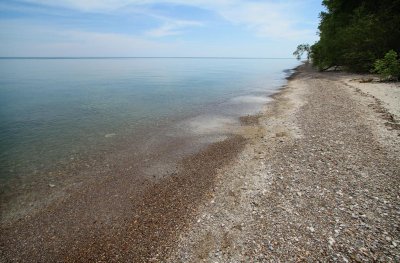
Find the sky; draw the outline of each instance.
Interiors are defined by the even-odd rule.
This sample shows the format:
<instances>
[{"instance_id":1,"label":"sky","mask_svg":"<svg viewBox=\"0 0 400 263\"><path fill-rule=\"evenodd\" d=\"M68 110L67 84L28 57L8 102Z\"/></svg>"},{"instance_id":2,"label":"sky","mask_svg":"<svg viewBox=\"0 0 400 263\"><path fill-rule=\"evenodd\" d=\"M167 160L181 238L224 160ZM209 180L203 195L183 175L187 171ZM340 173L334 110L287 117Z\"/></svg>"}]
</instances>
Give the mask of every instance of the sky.
<instances>
[{"instance_id":1,"label":"sky","mask_svg":"<svg viewBox=\"0 0 400 263\"><path fill-rule=\"evenodd\" d=\"M298 44L305 43L312 44L319 39L316 33L319 21L319 13L323 10L320 0L0 0L0 57L118 57L122 56L141 57L260 57L283 58L293 57L292 54Z\"/></svg>"}]
</instances>

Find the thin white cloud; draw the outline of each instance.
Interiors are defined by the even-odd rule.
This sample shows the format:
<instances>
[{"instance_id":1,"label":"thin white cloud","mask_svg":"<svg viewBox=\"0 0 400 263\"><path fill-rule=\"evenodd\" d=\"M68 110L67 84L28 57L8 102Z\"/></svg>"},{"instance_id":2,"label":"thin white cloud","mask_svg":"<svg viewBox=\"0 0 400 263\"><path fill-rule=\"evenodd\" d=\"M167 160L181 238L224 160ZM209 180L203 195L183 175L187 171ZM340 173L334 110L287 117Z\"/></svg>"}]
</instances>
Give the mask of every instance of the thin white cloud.
<instances>
[{"instance_id":1,"label":"thin white cloud","mask_svg":"<svg viewBox=\"0 0 400 263\"><path fill-rule=\"evenodd\" d=\"M227 20L235 24L240 24L245 26L254 31L257 35L266 37L275 38L295 39L300 37L314 35L314 30L302 30L297 27L298 21L293 13L294 9L297 5L292 3L290 4L282 2L278 3L260 2L246 2L242 1L236 5L227 7L220 10L220 14Z\"/></svg>"},{"instance_id":2,"label":"thin white cloud","mask_svg":"<svg viewBox=\"0 0 400 263\"><path fill-rule=\"evenodd\" d=\"M122 0L56 0L58 1L50 0L22 0L25 2L48 6L68 8L86 12L99 12L110 11L118 9L126 6L130 4L134 4L142 1Z\"/></svg>"},{"instance_id":3,"label":"thin white cloud","mask_svg":"<svg viewBox=\"0 0 400 263\"><path fill-rule=\"evenodd\" d=\"M64 56L79 57L102 56L109 57L122 56L195 56L199 56L230 57L234 56L251 57L258 57L261 55L267 57L288 57L292 52L291 42L286 41L278 44L261 41L257 42L250 40L245 44L233 42L229 44L217 42L203 42L183 40L176 40L172 42L132 36L123 34L107 33L100 33L87 31L73 30L67 30L47 25L33 24L29 21L19 20L0 20L0 56L8 57L13 56L20 57L39 56L49 57Z\"/></svg>"},{"instance_id":4,"label":"thin white cloud","mask_svg":"<svg viewBox=\"0 0 400 263\"><path fill-rule=\"evenodd\" d=\"M302 0L295 1L285 0L176 0L84 0L18 0L38 4L29 8L40 9L40 13L63 13L64 9L54 8L48 8L48 6L67 8L81 12L128 16L135 13L149 17L150 22L158 21L161 26L153 28L136 28L129 33L103 33L101 27L85 31L73 25L68 26L56 24L50 27L47 23L35 24L34 20L15 18L14 20L0 19L0 56L208 56L289 57L297 44L304 42L312 43L317 37L313 29L308 30L303 28L310 20L299 13L302 8L302 4L311 0ZM184 5L207 10L211 13L210 19L220 18L221 20L210 20L193 21L183 19L168 12L168 9L162 10L156 9L157 4L169 4ZM215 24L226 26L221 19L238 28L238 35L231 37L233 27L229 27L229 35L225 36L215 37L217 30L213 30L214 37L206 39L204 35L196 38L182 37L165 40L164 36L174 36L188 32L190 28L204 26L206 30ZM260 38L254 38L242 32L243 27ZM14 8L25 7L21 5L10 5Z\"/></svg>"},{"instance_id":5,"label":"thin white cloud","mask_svg":"<svg viewBox=\"0 0 400 263\"><path fill-rule=\"evenodd\" d=\"M301 21L304 25L305 18L300 17L297 11L306 0L292 1L293 0L275 1L223 0L117 0L60 0L56 1L50 0L24 0L28 2L51 6L56 6L79 10L86 12L114 12L130 7L130 10L137 8L140 9L147 5L162 3L177 4L196 7L211 11L226 20L234 24L245 27L252 31L259 36L265 37L276 38L290 39L294 40L302 38L314 38L314 30L306 30L298 28ZM180 29L191 26L197 26L197 23L182 25L178 23L170 22L166 22L160 27L147 32L147 36L158 37L176 35L181 33Z\"/></svg>"},{"instance_id":6,"label":"thin white cloud","mask_svg":"<svg viewBox=\"0 0 400 263\"><path fill-rule=\"evenodd\" d=\"M110 33L102 33L74 30L64 30L42 25L31 25L24 21L1 21L0 26L0 37L2 40L0 43L0 56L97 56L148 56L157 55L158 50L164 53L171 52L177 48L175 43L163 43L129 35Z\"/></svg>"},{"instance_id":7,"label":"thin white cloud","mask_svg":"<svg viewBox=\"0 0 400 263\"><path fill-rule=\"evenodd\" d=\"M212 1L204 0L194 0L190 1L180 0L56 0L20 0L24 2L42 5L48 6L59 7L67 8L87 12L110 12L130 6L141 6L162 3L179 4L183 5L196 6L206 6L222 3L233 2L231 1L224 1L218 0Z\"/></svg>"},{"instance_id":8,"label":"thin white cloud","mask_svg":"<svg viewBox=\"0 0 400 263\"><path fill-rule=\"evenodd\" d=\"M146 32L146 35L152 37L160 37L183 34L182 30L188 27L197 26L201 26L204 24L203 23L196 21L171 20L169 19L162 25L158 28L150 30Z\"/></svg>"}]
</instances>

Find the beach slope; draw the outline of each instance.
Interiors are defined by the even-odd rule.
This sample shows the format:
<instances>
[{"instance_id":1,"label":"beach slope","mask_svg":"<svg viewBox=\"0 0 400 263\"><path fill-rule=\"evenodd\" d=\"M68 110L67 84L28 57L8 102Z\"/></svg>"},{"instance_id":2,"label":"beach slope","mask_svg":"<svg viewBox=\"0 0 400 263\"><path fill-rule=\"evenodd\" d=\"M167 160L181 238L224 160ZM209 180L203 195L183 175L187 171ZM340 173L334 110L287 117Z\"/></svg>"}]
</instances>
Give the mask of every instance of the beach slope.
<instances>
[{"instance_id":1,"label":"beach slope","mask_svg":"<svg viewBox=\"0 0 400 263\"><path fill-rule=\"evenodd\" d=\"M275 96L275 101L267 106L263 115L258 119L259 125L245 131L250 142L241 153L233 166L226 167L221 172L213 196L200 207L197 218L180 238L177 247L169 258L169 262L260 262L327 261L352 262L357 261L400 262L400 200L399 196L400 182L400 137L398 112L400 100L384 99L396 97L400 88L398 84L373 83L360 83L361 76L342 73L319 73L306 66L301 66L283 90ZM371 85L382 92L371 94Z\"/></svg>"}]
</instances>

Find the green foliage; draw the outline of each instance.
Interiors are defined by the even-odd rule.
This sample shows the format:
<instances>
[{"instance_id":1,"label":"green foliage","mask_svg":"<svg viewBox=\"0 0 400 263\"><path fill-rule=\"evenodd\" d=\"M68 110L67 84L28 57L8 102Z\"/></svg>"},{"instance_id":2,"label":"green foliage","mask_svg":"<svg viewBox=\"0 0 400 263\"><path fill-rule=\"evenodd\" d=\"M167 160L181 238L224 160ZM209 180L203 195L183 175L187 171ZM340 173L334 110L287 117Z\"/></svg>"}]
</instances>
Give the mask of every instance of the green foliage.
<instances>
[{"instance_id":1,"label":"green foliage","mask_svg":"<svg viewBox=\"0 0 400 263\"><path fill-rule=\"evenodd\" d=\"M298 45L296 50L293 54L299 61L305 52L307 55L307 61L309 61L310 57L310 51L311 53L310 45L308 44L301 44L299 45Z\"/></svg>"},{"instance_id":2,"label":"green foliage","mask_svg":"<svg viewBox=\"0 0 400 263\"><path fill-rule=\"evenodd\" d=\"M392 49L400 53L400 0L382 0L378 1L374 0L324 0L322 4L326 7L326 11L320 14L320 20L319 30L320 40L311 47L311 57L313 64L321 70L335 66L340 66L351 71L360 72L368 72L374 65L375 59L382 58L387 51Z\"/></svg>"},{"instance_id":3,"label":"green foliage","mask_svg":"<svg viewBox=\"0 0 400 263\"><path fill-rule=\"evenodd\" d=\"M374 70L372 71L378 73L381 77L382 79L389 80L398 80L400 76L400 62L397 57L398 57L397 53L393 50L389 50L391 51L387 52L383 59L379 59L375 61L374 66Z\"/></svg>"}]
</instances>

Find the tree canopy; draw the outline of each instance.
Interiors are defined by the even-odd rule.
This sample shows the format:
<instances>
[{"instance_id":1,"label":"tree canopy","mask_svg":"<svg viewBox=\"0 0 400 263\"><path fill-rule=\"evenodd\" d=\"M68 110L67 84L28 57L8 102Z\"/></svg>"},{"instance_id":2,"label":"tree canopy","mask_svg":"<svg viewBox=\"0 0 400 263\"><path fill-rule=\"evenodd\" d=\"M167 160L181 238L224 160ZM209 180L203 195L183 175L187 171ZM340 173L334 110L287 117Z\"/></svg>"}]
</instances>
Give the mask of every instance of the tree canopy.
<instances>
[{"instance_id":1,"label":"tree canopy","mask_svg":"<svg viewBox=\"0 0 400 263\"><path fill-rule=\"evenodd\" d=\"M309 61L310 55L310 53L311 49L309 44L300 44L301 45L298 45L296 50L293 54L299 61L305 52L307 55L307 61Z\"/></svg>"},{"instance_id":2,"label":"tree canopy","mask_svg":"<svg viewBox=\"0 0 400 263\"><path fill-rule=\"evenodd\" d=\"M322 69L337 66L343 67L351 71L364 72L371 70L376 60L382 58L390 50L400 53L400 0L323 0L322 4L326 7L326 11L320 14L319 34L320 40L311 46L311 55L314 65Z\"/></svg>"}]
</instances>

